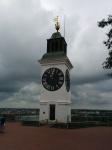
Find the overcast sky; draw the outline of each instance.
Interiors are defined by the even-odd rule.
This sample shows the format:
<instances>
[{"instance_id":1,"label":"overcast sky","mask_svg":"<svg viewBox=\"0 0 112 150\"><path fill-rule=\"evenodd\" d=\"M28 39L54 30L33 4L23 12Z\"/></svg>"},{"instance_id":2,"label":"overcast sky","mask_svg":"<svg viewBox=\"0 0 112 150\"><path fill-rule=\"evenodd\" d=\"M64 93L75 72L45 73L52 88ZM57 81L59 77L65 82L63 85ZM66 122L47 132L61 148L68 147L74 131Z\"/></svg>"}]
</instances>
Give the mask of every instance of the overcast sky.
<instances>
[{"instance_id":1,"label":"overcast sky","mask_svg":"<svg viewBox=\"0 0 112 150\"><path fill-rule=\"evenodd\" d=\"M112 79L108 78L105 74L111 70L105 70L102 68L102 64L108 56L108 51L103 42L106 38L106 32L108 32L108 28L102 29L97 26L97 22L103 19L108 17L108 15L112 14L112 0L44 0L0 0L0 108L5 107L15 107L19 108L23 107L30 108L38 108L39 106L40 91L41 77L41 67L37 60L41 59L42 55L46 52L47 41L51 36L55 31L53 20L58 14L61 27L60 32L63 37L64 35L64 15L66 16L65 23L65 39L68 45L67 49L69 58L74 67L71 71L71 84L72 104L72 108L84 109L112 109Z\"/></svg>"}]
</instances>

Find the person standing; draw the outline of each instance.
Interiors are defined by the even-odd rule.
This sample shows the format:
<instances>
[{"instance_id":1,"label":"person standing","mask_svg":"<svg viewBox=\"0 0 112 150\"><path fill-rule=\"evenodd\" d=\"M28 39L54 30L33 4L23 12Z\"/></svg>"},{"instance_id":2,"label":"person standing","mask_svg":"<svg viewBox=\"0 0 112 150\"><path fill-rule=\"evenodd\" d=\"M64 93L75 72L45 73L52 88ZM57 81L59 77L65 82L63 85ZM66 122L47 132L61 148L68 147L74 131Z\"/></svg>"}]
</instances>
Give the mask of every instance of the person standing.
<instances>
[{"instance_id":1,"label":"person standing","mask_svg":"<svg viewBox=\"0 0 112 150\"><path fill-rule=\"evenodd\" d=\"M5 128L5 124L6 120L4 115L0 120L0 131L3 132L4 132Z\"/></svg>"}]
</instances>

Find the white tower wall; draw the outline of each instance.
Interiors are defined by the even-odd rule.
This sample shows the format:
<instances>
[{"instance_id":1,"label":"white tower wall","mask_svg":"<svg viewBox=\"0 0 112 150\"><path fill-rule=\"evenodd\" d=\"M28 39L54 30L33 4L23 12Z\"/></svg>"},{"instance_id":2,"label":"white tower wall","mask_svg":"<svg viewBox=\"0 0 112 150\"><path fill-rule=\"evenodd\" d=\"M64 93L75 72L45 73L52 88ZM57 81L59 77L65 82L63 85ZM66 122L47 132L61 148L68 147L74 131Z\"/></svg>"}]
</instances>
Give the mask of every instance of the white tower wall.
<instances>
[{"instance_id":1,"label":"white tower wall","mask_svg":"<svg viewBox=\"0 0 112 150\"><path fill-rule=\"evenodd\" d=\"M40 118L39 116L40 121L45 120L50 120L50 105L55 105L55 120L59 123L65 123L72 120L68 120L68 116L72 115L71 114L71 91L67 92L65 84L65 79L62 86L59 90L53 91L49 91L45 89L41 82L41 89L40 106ZM71 65L69 60L67 59L63 60L55 60L55 63L54 60L52 61L45 62L41 60L42 61L39 61L42 66L42 72L41 77L45 71L50 68L59 68L63 73L65 78L65 75L66 69L71 69Z\"/></svg>"}]
</instances>

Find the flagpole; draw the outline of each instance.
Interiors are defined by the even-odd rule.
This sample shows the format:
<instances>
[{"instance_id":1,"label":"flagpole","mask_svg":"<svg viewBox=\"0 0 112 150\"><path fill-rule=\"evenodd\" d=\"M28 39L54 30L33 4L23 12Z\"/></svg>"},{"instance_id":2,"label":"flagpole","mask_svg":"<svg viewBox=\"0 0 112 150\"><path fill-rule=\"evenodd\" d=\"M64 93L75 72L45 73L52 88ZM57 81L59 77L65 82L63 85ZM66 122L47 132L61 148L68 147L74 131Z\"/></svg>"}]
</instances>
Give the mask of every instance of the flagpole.
<instances>
[{"instance_id":1,"label":"flagpole","mask_svg":"<svg viewBox=\"0 0 112 150\"><path fill-rule=\"evenodd\" d=\"M65 37L65 14L64 16L64 39Z\"/></svg>"}]
</instances>

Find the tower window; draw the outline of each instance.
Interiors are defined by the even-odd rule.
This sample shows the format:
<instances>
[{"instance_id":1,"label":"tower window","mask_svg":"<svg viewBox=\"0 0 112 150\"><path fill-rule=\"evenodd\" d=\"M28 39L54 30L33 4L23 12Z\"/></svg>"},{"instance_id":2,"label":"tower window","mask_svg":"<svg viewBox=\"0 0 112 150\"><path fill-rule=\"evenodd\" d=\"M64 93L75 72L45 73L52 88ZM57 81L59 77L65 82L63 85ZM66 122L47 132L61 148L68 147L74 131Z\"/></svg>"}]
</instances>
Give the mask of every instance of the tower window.
<instances>
[{"instance_id":1,"label":"tower window","mask_svg":"<svg viewBox=\"0 0 112 150\"><path fill-rule=\"evenodd\" d=\"M49 51L54 52L59 51L59 42L57 41L53 42L51 44L51 50Z\"/></svg>"},{"instance_id":2,"label":"tower window","mask_svg":"<svg viewBox=\"0 0 112 150\"><path fill-rule=\"evenodd\" d=\"M55 42L55 51L58 51L58 42Z\"/></svg>"},{"instance_id":3,"label":"tower window","mask_svg":"<svg viewBox=\"0 0 112 150\"><path fill-rule=\"evenodd\" d=\"M64 43L64 51L66 55L66 45Z\"/></svg>"},{"instance_id":4,"label":"tower window","mask_svg":"<svg viewBox=\"0 0 112 150\"><path fill-rule=\"evenodd\" d=\"M55 46L54 48L54 42L52 42L51 45L51 51L54 51Z\"/></svg>"}]
</instances>

